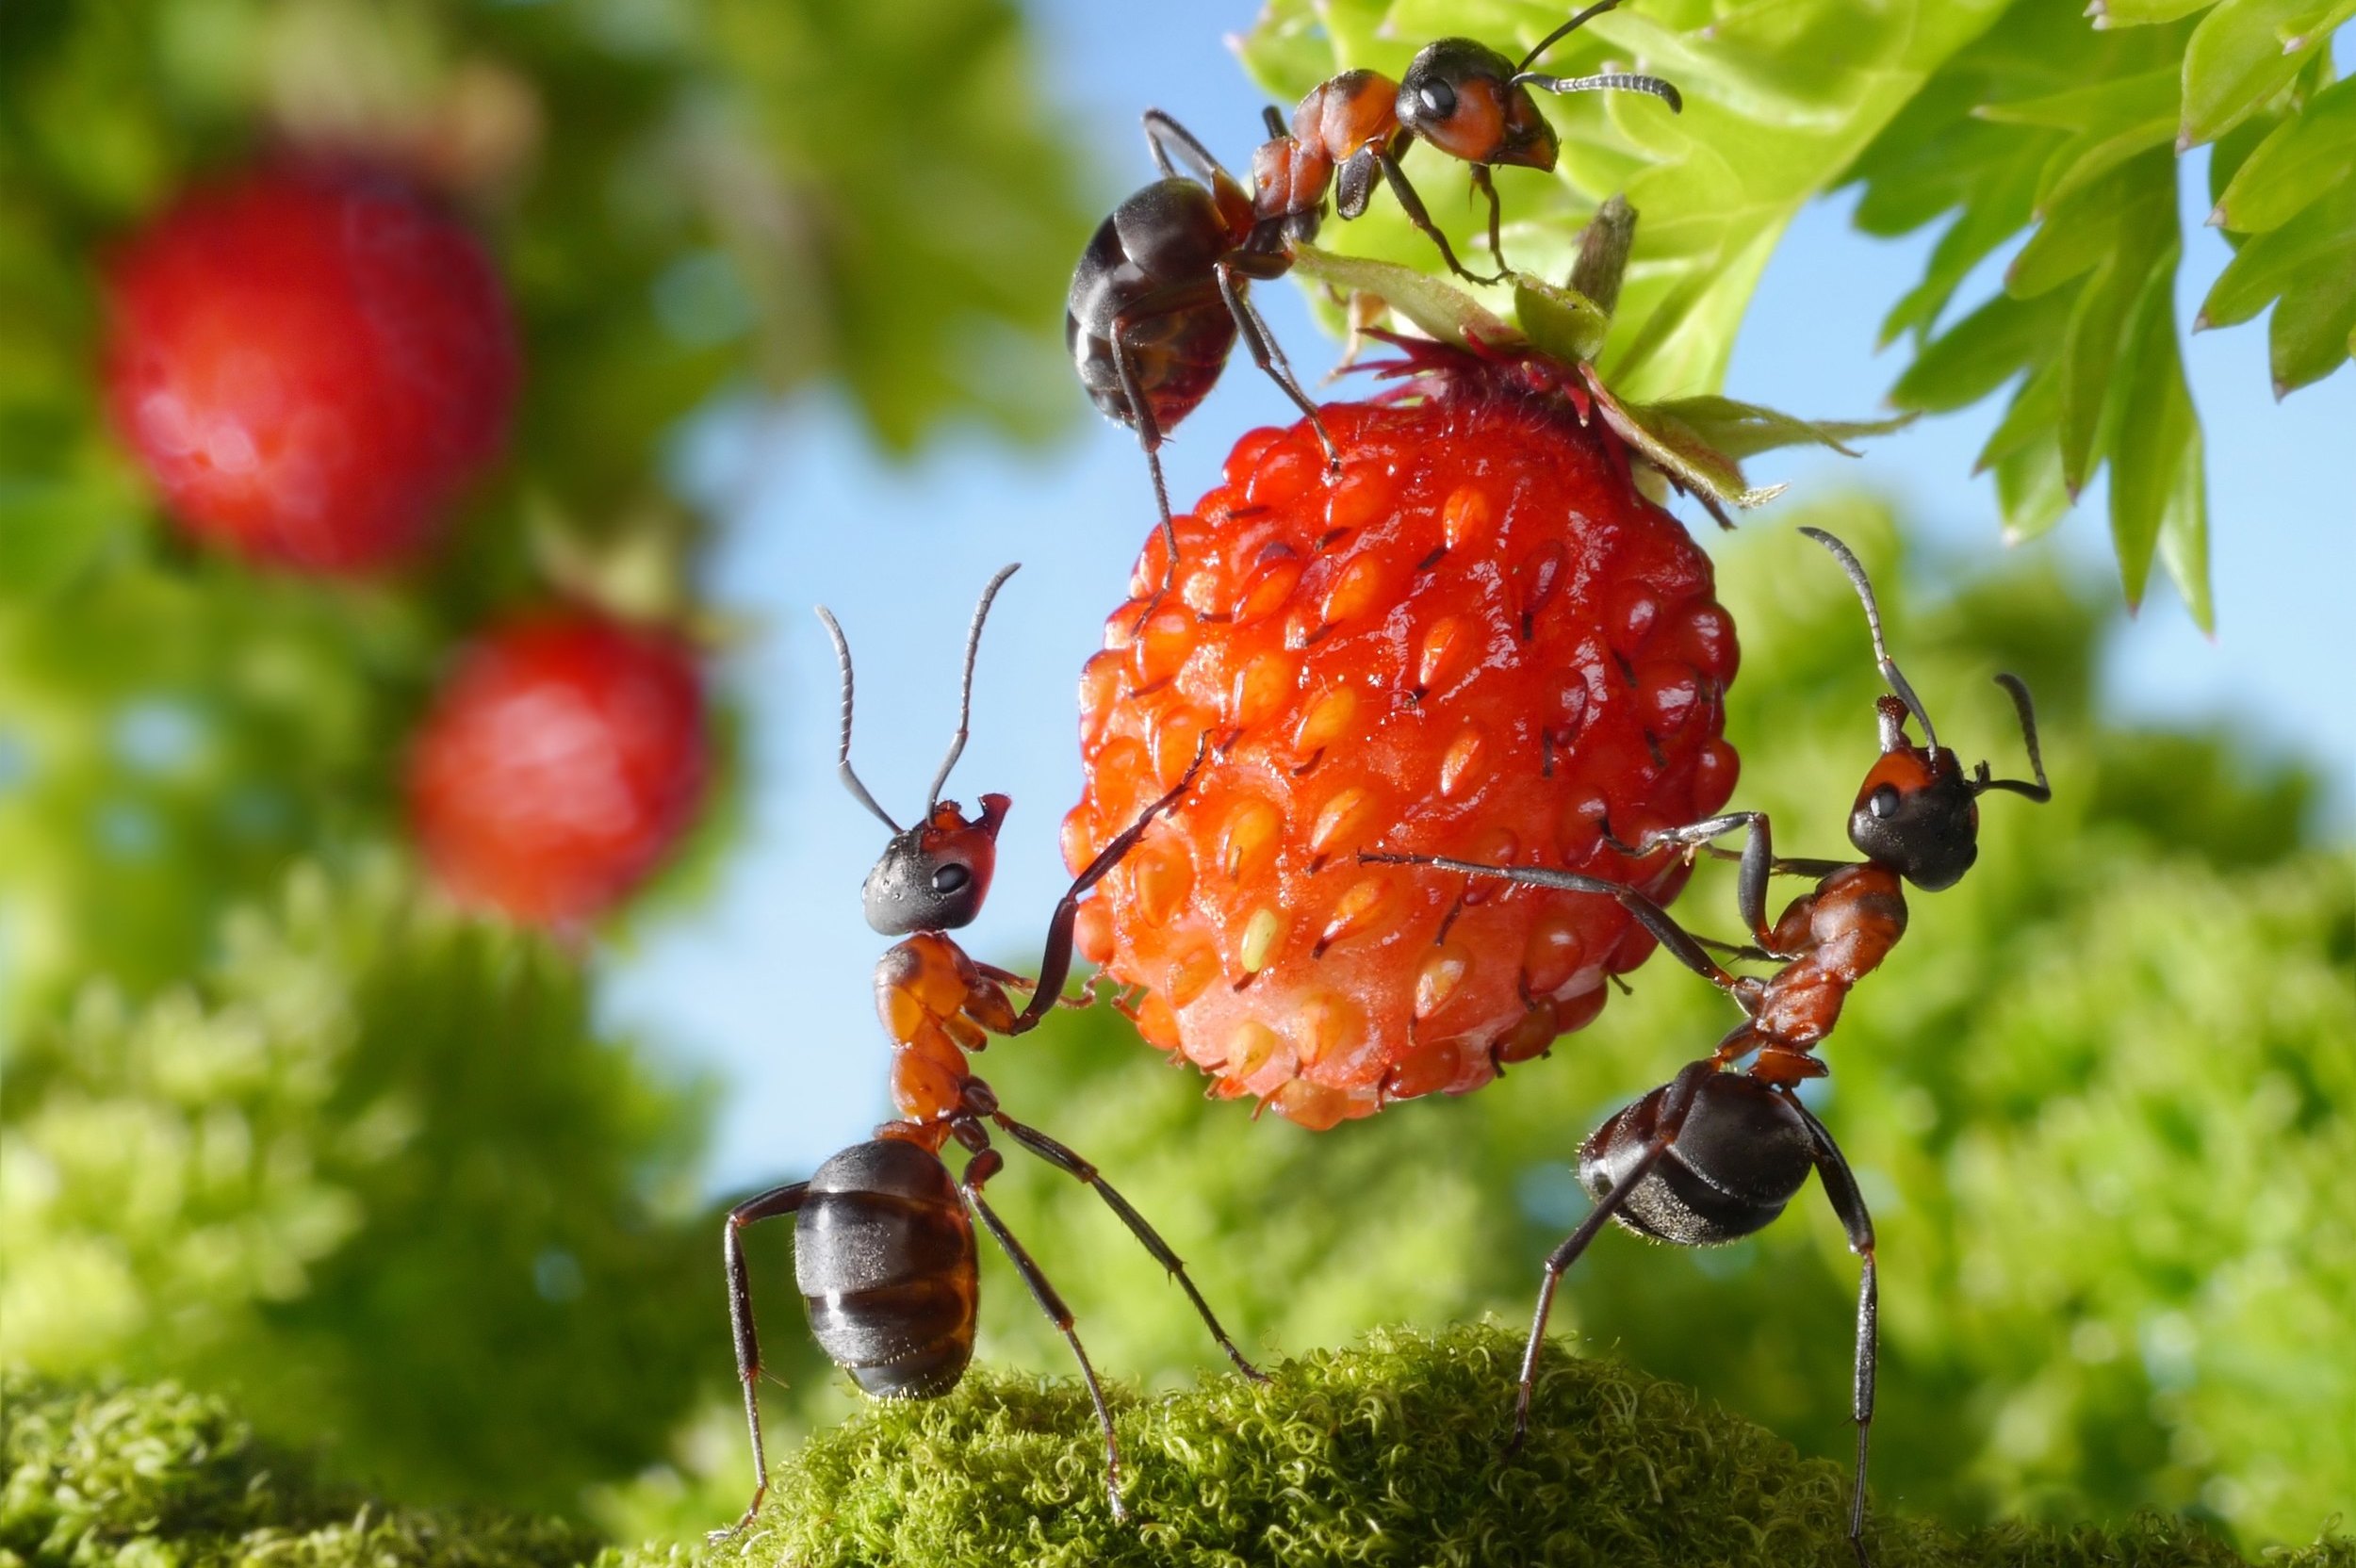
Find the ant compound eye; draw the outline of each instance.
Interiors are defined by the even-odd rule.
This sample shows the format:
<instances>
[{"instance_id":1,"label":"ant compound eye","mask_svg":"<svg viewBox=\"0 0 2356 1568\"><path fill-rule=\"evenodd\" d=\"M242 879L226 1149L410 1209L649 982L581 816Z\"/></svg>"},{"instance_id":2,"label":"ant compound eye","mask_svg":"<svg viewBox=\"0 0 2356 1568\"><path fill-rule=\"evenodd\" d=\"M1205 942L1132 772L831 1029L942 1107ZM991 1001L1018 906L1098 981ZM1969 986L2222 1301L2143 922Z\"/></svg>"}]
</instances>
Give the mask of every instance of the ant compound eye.
<instances>
[{"instance_id":1,"label":"ant compound eye","mask_svg":"<svg viewBox=\"0 0 2356 1568\"><path fill-rule=\"evenodd\" d=\"M941 865L935 869L931 880L933 890L938 894L945 896L953 895L966 888L972 880L971 873L962 865L951 863Z\"/></svg>"},{"instance_id":2,"label":"ant compound eye","mask_svg":"<svg viewBox=\"0 0 2356 1568\"><path fill-rule=\"evenodd\" d=\"M1435 117L1444 119L1453 114L1457 106L1457 97L1451 86L1444 80L1434 80L1419 87L1418 95L1425 111Z\"/></svg>"},{"instance_id":3,"label":"ant compound eye","mask_svg":"<svg viewBox=\"0 0 2356 1568\"><path fill-rule=\"evenodd\" d=\"M1869 798L1868 808L1873 817L1887 820L1898 812L1901 802L1900 792L1892 785L1886 783L1876 789Z\"/></svg>"}]
</instances>

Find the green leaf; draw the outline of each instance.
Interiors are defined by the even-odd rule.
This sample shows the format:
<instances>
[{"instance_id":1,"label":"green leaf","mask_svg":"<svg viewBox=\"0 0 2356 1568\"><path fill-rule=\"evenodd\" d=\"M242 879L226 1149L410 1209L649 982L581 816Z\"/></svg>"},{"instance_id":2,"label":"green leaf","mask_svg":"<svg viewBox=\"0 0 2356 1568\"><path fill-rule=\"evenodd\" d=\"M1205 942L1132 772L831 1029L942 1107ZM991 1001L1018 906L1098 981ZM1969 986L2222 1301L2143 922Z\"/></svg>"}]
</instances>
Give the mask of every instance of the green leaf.
<instances>
[{"instance_id":1,"label":"green leaf","mask_svg":"<svg viewBox=\"0 0 2356 1568\"><path fill-rule=\"evenodd\" d=\"M2356 269L2325 268L2286 288L2276 303L2269 322L2270 366L2277 399L2333 373L2348 357L2348 341L2356 329Z\"/></svg>"},{"instance_id":2,"label":"green leaf","mask_svg":"<svg viewBox=\"0 0 2356 1568\"><path fill-rule=\"evenodd\" d=\"M2058 423L2060 412L2059 390L2062 362L2058 354L2051 354L2019 389L2005 414L1975 460L1975 473L1998 465L2033 445L2052 446L2058 477L2058 447L2047 440Z\"/></svg>"},{"instance_id":3,"label":"green leaf","mask_svg":"<svg viewBox=\"0 0 2356 1568\"><path fill-rule=\"evenodd\" d=\"M2196 319L2195 330L2234 324L2253 318L2280 294L2316 270L2356 271L2356 182L2343 184L2325 198L2311 204L2289 221L2249 239L2217 277Z\"/></svg>"},{"instance_id":4,"label":"green leaf","mask_svg":"<svg viewBox=\"0 0 2356 1568\"><path fill-rule=\"evenodd\" d=\"M1949 57L1986 28L2003 9L2003 0L1895 0L1871 8L1781 3L1709 9L1683 0L1677 5L1625 8L1597 17L1549 53L1548 67L1571 74L1614 64L1653 71L1676 82L1686 97L1681 116L1641 95L1596 93L1545 101L1563 145L1553 189L1512 169L1497 175L1510 221L1504 236L1508 259L1524 272L1564 277L1579 218L1606 194L1621 190L1644 216L1614 331L1599 363L1626 395L1655 398L1719 388L1745 305L1778 238L1800 206L1828 188ZM1281 99L1295 99L1336 69L1364 68L1398 74L1421 41L1447 35L1473 36L1507 48L1530 42L1564 18L1554 0L1328 5L1312 0L1270 0L1241 53L1257 81ZM1432 265L1432 248L1383 197L1361 220L1328 225L1324 244L1423 268ZM1462 187L1462 167L1418 147L1406 168L1441 220L1468 237L1477 215L1447 193ZM1301 41L1322 24L1330 53L1312 65Z\"/></svg>"},{"instance_id":5,"label":"green leaf","mask_svg":"<svg viewBox=\"0 0 2356 1568\"><path fill-rule=\"evenodd\" d=\"M2150 25L2175 21L2211 5L2215 0L2091 0L2086 11L2096 29Z\"/></svg>"},{"instance_id":6,"label":"green leaf","mask_svg":"<svg viewBox=\"0 0 2356 1568\"><path fill-rule=\"evenodd\" d=\"M2184 55L2183 119L2178 140L2180 150L2211 141L2257 110L2264 102L2291 83L2314 49L2319 48L2332 27L2356 14L2356 0L2221 0L2197 26Z\"/></svg>"},{"instance_id":7,"label":"green leaf","mask_svg":"<svg viewBox=\"0 0 2356 1568\"><path fill-rule=\"evenodd\" d=\"M2173 161L2161 155L2116 170L2092 186L2083 189L2050 214L2007 270L2004 287L2014 297L2030 298L2051 290L2114 258L2121 234L2154 229L2164 219L2164 209L2173 210Z\"/></svg>"},{"instance_id":8,"label":"green leaf","mask_svg":"<svg viewBox=\"0 0 2356 1568\"><path fill-rule=\"evenodd\" d=\"M2066 317L2067 302L2057 295L2023 300L1999 294L1925 346L1890 392L1889 400L1900 409L1934 413L1965 407L1989 394L2051 346Z\"/></svg>"},{"instance_id":9,"label":"green leaf","mask_svg":"<svg viewBox=\"0 0 2356 1568\"><path fill-rule=\"evenodd\" d=\"M2128 603L2139 603L2165 521L2173 509L2203 509L2200 454L2201 435L2179 354L2171 293L2177 256L2169 253L2151 261L2115 375L2119 407L2111 451L2110 512L2113 535ZM2197 604L2196 617L2206 629L2207 564L2204 556L2181 563L2184 575L2179 579L2188 604ZM2205 538L2205 523L2196 532Z\"/></svg>"},{"instance_id":10,"label":"green leaf","mask_svg":"<svg viewBox=\"0 0 2356 1568\"><path fill-rule=\"evenodd\" d=\"M2005 544L2018 546L2049 531L2069 511L2072 499L2063 481L2058 445L2048 438L2023 445L1993 465Z\"/></svg>"},{"instance_id":11,"label":"green leaf","mask_svg":"<svg viewBox=\"0 0 2356 1568\"><path fill-rule=\"evenodd\" d=\"M2038 97L2007 101L1976 107L1974 117L1995 123L2034 126L2070 131L2099 131L2103 127L2135 122L2159 116L2172 116L2178 106L2179 88L2174 69L2163 68Z\"/></svg>"},{"instance_id":12,"label":"green leaf","mask_svg":"<svg viewBox=\"0 0 2356 1568\"><path fill-rule=\"evenodd\" d=\"M2242 164L2219 196L2211 221L2239 233L2255 233L2279 227L2321 196L2356 179L2356 77L2330 85L2308 101L2299 113L2273 129Z\"/></svg>"},{"instance_id":13,"label":"green leaf","mask_svg":"<svg viewBox=\"0 0 2356 1568\"><path fill-rule=\"evenodd\" d=\"M2081 491L2102 457L2106 413L2112 406L2113 377L2122 351L2134 304L2147 279L2124 254L2104 263L2079 293L2065 329L2060 356L2059 429L2063 479L2073 497ZM2142 571L2121 554L2122 578L2128 580L2130 604L2139 596Z\"/></svg>"}]
</instances>

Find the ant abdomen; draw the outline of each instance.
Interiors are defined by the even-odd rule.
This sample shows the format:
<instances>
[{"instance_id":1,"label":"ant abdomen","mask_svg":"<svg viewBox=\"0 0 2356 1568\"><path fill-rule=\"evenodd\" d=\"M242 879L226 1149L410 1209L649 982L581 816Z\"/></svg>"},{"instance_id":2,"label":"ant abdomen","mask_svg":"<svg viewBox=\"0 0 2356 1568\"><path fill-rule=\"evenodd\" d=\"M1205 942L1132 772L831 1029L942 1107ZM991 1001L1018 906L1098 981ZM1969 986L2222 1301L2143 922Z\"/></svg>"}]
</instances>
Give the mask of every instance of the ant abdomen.
<instances>
[{"instance_id":1,"label":"ant abdomen","mask_svg":"<svg viewBox=\"0 0 2356 1568\"><path fill-rule=\"evenodd\" d=\"M846 1369L863 1391L877 1397L924 1398L944 1394L957 1384L972 1357L979 1297L973 1230L951 1173L937 1155L909 1141L883 1137L852 1147L826 1161L813 1175L795 1226L795 1272L814 1336L833 1363Z\"/></svg>"},{"instance_id":2,"label":"ant abdomen","mask_svg":"<svg viewBox=\"0 0 2356 1568\"><path fill-rule=\"evenodd\" d=\"M1803 1119L1782 1094L1746 1074L1715 1071L1699 1084L1674 1141L1613 1216L1616 1220L1641 1234L1678 1246L1716 1246L1753 1233L1776 1219L1814 1168L1811 1139ZM1580 1150L1579 1180L1598 1202L1642 1159L1655 1136L1659 1113L1673 1086L1665 1086L1622 1110L1591 1135Z\"/></svg>"}]
</instances>

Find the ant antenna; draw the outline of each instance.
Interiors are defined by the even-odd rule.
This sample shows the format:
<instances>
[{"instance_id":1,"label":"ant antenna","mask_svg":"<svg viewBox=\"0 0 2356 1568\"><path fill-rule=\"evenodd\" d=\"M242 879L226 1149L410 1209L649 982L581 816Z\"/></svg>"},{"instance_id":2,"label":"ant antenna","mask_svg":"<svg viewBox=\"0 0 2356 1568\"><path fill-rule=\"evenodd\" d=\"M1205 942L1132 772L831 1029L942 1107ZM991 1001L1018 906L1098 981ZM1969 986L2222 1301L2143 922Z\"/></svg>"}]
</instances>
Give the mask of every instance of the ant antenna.
<instances>
[{"instance_id":1,"label":"ant antenna","mask_svg":"<svg viewBox=\"0 0 2356 1568\"><path fill-rule=\"evenodd\" d=\"M927 802L927 816L938 804L943 788L968 740L972 689L980 638L987 616L999 588L1020 568L1020 562L1004 566L988 583L979 598L970 625L963 668L959 718L953 741L934 780ZM845 766L847 770L848 719L848 666L845 653L846 703L845 715Z\"/></svg>"},{"instance_id":2,"label":"ant antenna","mask_svg":"<svg viewBox=\"0 0 2356 1568\"><path fill-rule=\"evenodd\" d=\"M1631 73L1609 73L1579 77L1562 77L1530 72L1530 67L1547 48L1597 15L1615 8L1621 0L1597 0L1542 39L1522 58L1509 83L1509 87L1530 86L1560 94L1590 90L1636 90L1655 96L1667 103L1673 112L1681 112L1682 97L1677 87L1660 77Z\"/></svg>"},{"instance_id":3,"label":"ant antenna","mask_svg":"<svg viewBox=\"0 0 2356 1568\"><path fill-rule=\"evenodd\" d=\"M1822 544L1836 557L1861 598L1879 670L1892 690L1922 727L1926 749L1939 750L1935 729L1924 707L1886 650L1876 602L1864 569L1845 545L1830 533L1812 527L1802 527L1799 531Z\"/></svg>"},{"instance_id":4,"label":"ant antenna","mask_svg":"<svg viewBox=\"0 0 2356 1568\"><path fill-rule=\"evenodd\" d=\"M2021 727L2025 746L2035 776L2035 784L2019 780L1991 778L1988 764L1984 761L1978 765L1972 790L1974 794L1992 789L2001 789L2019 793L2040 804L2051 800L2051 789L2041 760L2031 697L2025 683L2018 677L2006 671L1992 678L2011 695Z\"/></svg>"},{"instance_id":5,"label":"ant antenna","mask_svg":"<svg viewBox=\"0 0 2356 1568\"><path fill-rule=\"evenodd\" d=\"M1515 68L1517 82L1522 78L1519 74L1527 72L1535 59L1555 43L1596 16L1615 8L1622 0L1596 0L1543 38L1531 47Z\"/></svg>"},{"instance_id":6,"label":"ant antenna","mask_svg":"<svg viewBox=\"0 0 2356 1568\"><path fill-rule=\"evenodd\" d=\"M838 655L843 683L842 723L838 773L846 789L896 836L905 831L880 807L855 773L850 760L854 698L854 686L852 658L844 634L831 612L821 604L815 611L831 636Z\"/></svg>"}]
</instances>

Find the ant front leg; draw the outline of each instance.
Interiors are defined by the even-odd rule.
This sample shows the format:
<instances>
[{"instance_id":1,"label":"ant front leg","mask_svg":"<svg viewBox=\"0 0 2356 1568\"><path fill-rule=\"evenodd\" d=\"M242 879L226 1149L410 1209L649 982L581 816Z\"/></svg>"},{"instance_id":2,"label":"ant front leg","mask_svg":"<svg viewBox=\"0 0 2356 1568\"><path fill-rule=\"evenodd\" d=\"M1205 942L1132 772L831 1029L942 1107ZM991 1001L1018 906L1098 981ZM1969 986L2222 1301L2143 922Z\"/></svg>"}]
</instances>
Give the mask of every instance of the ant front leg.
<instances>
[{"instance_id":1,"label":"ant front leg","mask_svg":"<svg viewBox=\"0 0 2356 1568\"><path fill-rule=\"evenodd\" d=\"M1167 112L1150 107L1142 116L1144 133L1157 168L1166 178L1179 177L1170 155L1172 147L1192 173L1204 184L1215 187L1220 182L1233 179L1203 142Z\"/></svg>"},{"instance_id":2,"label":"ant front leg","mask_svg":"<svg viewBox=\"0 0 2356 1568\"><path fill-rule=\"evenodd\" d=\"M1660 941L1664 952L1730 995L1747 1012L1753 1010L1757 981L1746 983L1714 961L1698 939L1677 923L1661 905L1631 888L1581 874L1544 867L1499 866L1442 857L1360 853L1359 862L1420 865L1555 890L1596 894L1614 898Z\"/></svg>"},{"instance_id":3,"label":"ant front leg","mask_svg":"<svg viewBox=\"0 0 2356 1568\"><path fill-rule=\"evenodd\" d=\"M761 1370L756 1325L751 1299L749 1275L741 1246L741 1233L755 1222L795 1214L806 1202L810 1184L801 1181L773 1188L731 1208L724 1224L724 1256L730 1316L739 1376L744 1387L744 1405L757 1483L746 1510L733 1527L711 1533L710 1539L716 1544L736 1535L753 1521L769 1486L757 1388Z\"/></svg>"},{"instance_id":4,"label":"ant front leg","mask_svg":"<svg viewBox=\"0 0 2356 1568\"><path fill-rule=\"evenodd\" d=\"M1003 1130L1035 1154L1094 1189L1155 1260L1177 1281L1212 1334L1239 1371L1253 1381L1266 1382L1270 1380L1248 1360L1231 1339L1187 1273L1183 1262L1153 1227L1090 1163L1055 1139L998 1111L991 1117Z\"/></svg>"},{"instance_id":5,"label":"ant front leg","mask_svg":"<svg viewBox=\"0 0 2356 1568\"><path fill-rule=\"evenodd\" d=\"M1237 275L1272 277L1280 274L1289 259L1279 256L1250 262L1233 253L1215 265L1219 289L1256 366L1272 379L1304 415L1315 431L1325 452L1329 474L1339 474L1342 460L1317 405L1302 390L1282 351L1237 280Z\"/></svg>"},{"instance_id":6,"label":"ant front leg","mask_svg":"<svg viewBox=\"0 0 2356 1568\"><path fill-rule=\"evenodd\" d=\"M1390 146L1375 149L1374 159L1412 224L1435 243L1450 271L1471 284L1486 286L1504 282L1503 274L1487 278L1471 272L1457 257L1445 235L1432 220L1419 196L1405 174L1398 157L1408 143L1405 133Z\"/></svg>"},{"instance_id":7,"label":"ant front leg","mask_svg":"<svg viewBox=\"0 0 2356 1568\"><path fill-rule=\"evenodd\" d=\"M1504 1450L1509 1455L1525 1442L1537 1366L1556 1291L1562 1278L1663 1158L1682 1128L1699 1086L1719 1070L1714 1060L1707 1059L1687 1066L1663 1089L1653 1135L1582 1222L1546 1260L1530 1332L1518 1380L1512 1434Z\"/></svg>"},{"instance_id":8,"label":"ant front leg","mask_svg":"<svg viewBox=\"0 0 2356 1568\"><path fill-rule=\"evenodd\" d=\"M1487 230L1488 240L1500 281L1512 273L1502 255L1501 243L1501 204L1494 184L1490 165L1476 163L1471 166L1471 182L1475 191L1485 197L1488 214Z\"/></svg>"},{"instance_id":9,"label":"ant front leg","mask_svg":"<svg viewBox=\"0 0 2356 1568\"><path fill-rule=\"evenodd\" d=\"M1868 1441L1875 1401L1878 1298L1875 1237L1871 1217L1844 1156L1824 1124L1788 1088L1781 1091L1808 1131L1813 1161L1829 1202L1843 1225L1851 1250L1861 1259L1861 1275L1857 1309L1852 1414L1857 1432L1848 1538L1860 1568L1871 1568L1864 1544Z\"/></svg>"},{"instance_id":10,"label":"ant front leg","mask_svg":"<svg viewBox=\"0 0 2356 1568\"><path fill-rule=\"evenodd\" d=\"M1143 837L1155 817L1176 804L1190 787L1209 752L1207 731L1180 783L1153 803L1079 874L1057 905L1051 919L1039 975L1027 1006L1001 1034L1021 1035L1036 1027L1057 1003L1070 973L1073 949L1073 931L1079 900L1117 866Z\"/></svg>"},{"instance_id":11,"label":"ant front leg","mask_svg":"<svg viewBox=\"0 0 2356 1568\"><path fill-rule=\"evenodd\" d=\"M986 1146L972 1155L958 1186L966 1201L1006 1255L1043 1313L1058 1327L1073 1352L1102 1426L1106 1450L1108 1504L1115 1521L1124 1521L1127 1516L1121 1491L1121 1464L1119 1446L1112 1416L1095 1371L1077 1335L1072 1312L1034 1260L982 1197L982 1185L1003 1168L1003 1156Z\"/></svg>"}]
</instances>

